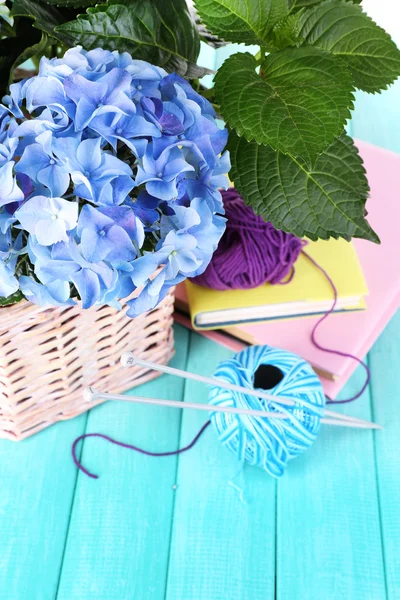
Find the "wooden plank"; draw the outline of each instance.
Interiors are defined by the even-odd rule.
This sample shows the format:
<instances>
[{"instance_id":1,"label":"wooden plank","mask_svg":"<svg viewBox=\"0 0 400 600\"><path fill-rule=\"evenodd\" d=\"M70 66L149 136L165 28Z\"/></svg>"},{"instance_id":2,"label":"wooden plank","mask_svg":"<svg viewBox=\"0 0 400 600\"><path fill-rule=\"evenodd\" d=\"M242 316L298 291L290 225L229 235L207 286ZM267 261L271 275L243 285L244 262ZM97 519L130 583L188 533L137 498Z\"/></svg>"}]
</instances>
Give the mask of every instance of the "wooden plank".
<instances>
[{"instance_id":1,"label":"wooden plank","mask_svg":"<svg viewBox=\"0 0 400 600\"><path fill-rule=\"evenodd\" d=\"M84 432L87 416L83 415L75 419L57 424L21 442L0 440L0 598L6 600L51 600L55 598L76 478L76 470L70 458L70 446L74 438Z\"/></svg>"},{"instance_id":2,"label":"wooden plank","mask_svg":"<svg viewBox=\"0 0 400 600\"><path fill-rule=\"evenodd\" d=\"M84 443L83 464L101 476L97 481L79 474L57 600L149 600L163 599L169 550L172 510L176 492L174 486L176 479L176 457L152 458L114 446L102 440L90 439ZM102 432L118 439L154 451L174 450L178 447L181 411L158 407L111 402L91 410L88 422L88 432ZM164 376L133 391L138 394L175 399L183 398L184 380ZM178 325L175 329L176 339L176 354L171 364L181 368L186 366L189 332Z\"/></svg>"},{"instance_id":3,"label":"wooden plank","mask_svg":"<svg viewBox=\"0 0 400 600\"><path fill-rule=\"evenodd\" d=\"M375 436L375 447L381 518L388 593L389 600L400 600L400 547L399 543L400 535L400 470L399 466L400 446L400 412L399 408L400 380L399 360L400 352L400 311L388 326L370 353L370 364L373 375L371 389L374 419L385 427L384 432Z\"/></svg>"},{"instance_id":4,"label":"wooden plank","mask_svg":"<svg viewBox=\"0 0 400 600\"><path fill-rule=\"evenodd\" d=\"M375 466L373 436L372 432L324 426L316 443L305 455L292 462L278 486L277 557L277 597L281 600L318 600L330 598L344 600L384 600L386 596ZM371 414L368 390L357 402L336 409L361 418L370 419ZM348 397L360 388L365 377L363 370L358 369L344 390L341 397ZM380 432L376 436L385 435Z\"/></svg>"},{"instance_id":5,"label":"wooden plank","mask_svg":"<svg viewBox=\"0 0 400 600\"><path fill-rule=\"evenodd\" d=\"M400 576L399 572L400 554L398 540L400 536L399 498L400 494L400 471L398 466L400 418L397 398L400 387L400 376L398 367L400 320L399 313L388 326L371 351L369 358L372 372L371 393L373 418L385 426L384 433L374 435L376 467L381 528L387 592L387 597L391 600L400 600ZM357 91L355 109L352 121L352 132L355 137L400 153L400 122L398 116L398 108L400 100L400 81L396 81L390 88L381 94L371 95ZM363 6L374 19L390 33L395 41L400 45L400 7L392 0L383 0L377 3L372 0L365 0Z\"/></svg>"},{"instance_id":6,"label":"wooden plank","mask_svg":"<svg viewBox=\"0 0 400 600\"><path fill-rule=\"evenodd\" d=\"M188 453L180 457L179 463L167 591L166 600L252 600L274 598L275 495L275 481L259 469L250 467L241 468L234 457L218 442L214 431L210 427L196 446ZM191 348L188 363L188 370L210 376L220 361L232 355L230 351L196 334L192 334ZM181 444L191 439L204 423L204 415L194 411L184 411ZM187 382L185 401L207 402L207 386L193 382Z\"/></svg>"}]
</instances>

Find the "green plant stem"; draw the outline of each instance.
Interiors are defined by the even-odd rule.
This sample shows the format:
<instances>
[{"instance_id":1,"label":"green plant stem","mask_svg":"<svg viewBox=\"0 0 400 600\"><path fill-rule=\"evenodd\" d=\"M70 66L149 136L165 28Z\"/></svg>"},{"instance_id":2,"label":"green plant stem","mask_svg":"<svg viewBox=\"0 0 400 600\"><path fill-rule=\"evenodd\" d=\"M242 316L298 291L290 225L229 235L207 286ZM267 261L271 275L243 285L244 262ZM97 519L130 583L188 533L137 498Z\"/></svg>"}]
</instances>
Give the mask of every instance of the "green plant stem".
<instances>
[{"instance_id":1,"label":"green plant stem","mask_svg":"<svg viewBox=\"0 0 400 600\"><path fill-rule=\"evenodd\" d=\"M215 96L215 91L213 86L212 88L201 90L200 93L203 97L211 101L211 102L213 101Z\"/></svg>"},{"instance_id":2,"label":"green plant stem","mask_svg":"<svg viewBox=\"0 0 400 600\"><path fill-rule=\"evenodd\" d=\"M263 61L264 63L266 52L266 48L263 46L261 46L259 51L255 56L255 60L256 58L257 65L262 65Z\"/></svg>"}]
</instances>

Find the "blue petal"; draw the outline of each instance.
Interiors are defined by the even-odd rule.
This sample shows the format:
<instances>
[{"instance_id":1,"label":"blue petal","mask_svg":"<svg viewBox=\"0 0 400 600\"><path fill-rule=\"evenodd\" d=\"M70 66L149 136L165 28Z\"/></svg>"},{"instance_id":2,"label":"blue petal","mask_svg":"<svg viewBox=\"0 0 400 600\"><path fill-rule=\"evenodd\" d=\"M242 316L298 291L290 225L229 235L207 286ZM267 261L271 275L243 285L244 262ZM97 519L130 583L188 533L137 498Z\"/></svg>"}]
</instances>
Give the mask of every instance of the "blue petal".
<instances>
[{"instance_id":1,"label":"blue petal","mask_svg":"<svg viewBox=\"0 0 400 600\"><path fill-rule=\"evenodd\" d=\"M74 275L80 270L80 266L72 260L55 260L49 261L37 260L35 267L35 272L39 278L44 283L48 283L59 279L65 281L71 281Z\"/></svg>"},{"instance_id":2,"label":"blue petal","mask_svg":"<svg viewBox=\"0 0 400 600\"><path fill-rule=\"evenodd\" d=\"M99 168L102 162L101 138L97 138L89 139L91 138L85 140L80 143L77 149L77 159L82 167L83 171L91 172Z\"/></svg>"},{"instance_id":3,"label":"blue petal","mask_svg":"<svg viewBox=\"0 0 400 600\"><path fill-rule=\"evenodd\" d=\"M81 244L82 252L86 260L93 263L101 261L105 259L112 249L107 235L102 236L94 229L85 228L82 232L81 237Z\"/></svg>"},{"instance_id":4,"label":"blue petal","mask_svg":"<svg viewBox=\"0 0 400 600\"><path fill-rule=\"evenodd\" d=\"M22 173L28 176L33 180L36 180L38 172L49 166L50 162L50 158L41 145L37 143L35 143L26 147L22 156L14 169L18 173Z\"/></svg>"},{"instance_id":5,"label":"blue petal","mask_svg":"<svg viewBox=\"0 0 400 600\"><path fill-rule=\"evenodd\" d=\"M76 113L75 117L74 122L75 131L82 131L90 122L96 109L96 103L90 99L85 97L81 97L77 104Z\"/></svg>"},{"instance_id":6,"label":"blue petal","mask_svg":"<svg viewBox=\"0 0 400 600\"><path fill-rule=\"evenodd\" d=\"M64 80L64 88L67 95L78 105L83 99L96 107L100 103L107 91L107 84L105 83L92 82L78 74L73 74Z\"/></svg>"},{"instance_id":7,"label":"blue petal","mask_svg":"<svg viewBox=\"0 0 400 600\"><path fill-rule=\"evenodd\" d=\"M92 271L88 269L82 269L72 275L72 280L77 289L82 301L82 306L84 309L89 308L95 304L100 298L100 284L98 276Z\"/></svg>"},{"instance_id":8,"label":"blue petal","mask_svg":"<svg viewBox=\"0 0 400 600\"><path fill-rule=\"evenodd\" d=\"M126 231L119 226L115 225L110 228L107 234L107 239L109 250L106 260L112 264L116 264L117 265L125 261L131 261L137 256L132 242Z\"/></svg>"},{"instance_id":9,"label":"blue petal","mask_svg":"<svg viewBox=\"0 0 400 600\"><path fill-rule=\"evenodd\" d=\"M64 108L66 103L66 97L63 85L57 78L49 76L43 77L38 76L32 80L31 85L27 88L26 95L26 102L28 111L31 112L40 107L44 107L55 106Z\"/></svg>"},{"instance_id":10,"label":"blue petal","mask_svg":"<svg viewBox=\"0 0 400 600\"><path fill-rule=\"evenodd\" d=\"M0 297L7 297L13 294L19 289L19 285L18 281L13 272L1 258L0 261Z\"/></svg>"},{"instance_id":11,"label":"blue petal","mask_svg":"<svg viewBox=\"0 0 400 600\"><path fill-rule=\"evenodd\" d=\"M83 207L80 213L78 223L77 232L80 237L86 228L95 229L93 228L101 229L107 226L110 226L113 222L104 212L95 208L88 204L83 206Z\"/></svg>"},{"instance_id":12,"label":"blue petal","mask_svg":"<svg viewBox=\"0 0 400 600\"><path fill-rule=\"evenodd\" d=\"M106 206L119 205L126 199L127 195L134 187L134 182L130 177L124 176L120 176L108 181L107 179L95 181L93 186L94 192L94 200L100 205Z\"/></svg>"},{"instance_id":13,"label":"blue petal","mask_svg":"<svg viewBox=\"0 0 400 600\"><path fill-rule=\"evenodd\" d=\"M60 197L64 195L68 188L70 183L70 175L64 168L54 164L47 167L38 172L37 176L37 180L44 185L49 188L50 192L53 197Z\"/></svg>"},{"instance_id":14,"label":"blue petal","mask_svg":"<svg viewBox=\"0 0 400 600\"><path fill-rule=\"evenodd\" d=\"M133 211L130 207L126 206L112 206L108 207L100 208L97 211L108 217L116 224L123 228L128 234L132 240L136 235L136 224L135 215Z\"/></svg>"},{"instance_id":15,"label":"blue petal","mask_svg":"<svg viewBox=\"0 0 400 600\"><path fill-rule=\"evenodd\" d=\"M104 104L113 104L117 99L120 92L129 90L130 85L131 81L131 77L129 73L124 69L114 68L108 74L101 78L101 83L107 85L107 91L103 101L104 101Z\"/></svg>"},{"instance_id":16,"label":"blue petal","mask_svg":"<svg viewBox=\"0 0 400 600\"><path fill-rule=\"evenodd\" d=\"M24 195L22 191L17 185L16 179L13 175L14 162L11 161L0 167L0 206L14 202L19 202L24 199Z\"/></svg>"},{"instance_id":17,"label":"blue petal","mask_svg":"<svg viewBox=\"0 0 400 600\"><path fill-rule=\"evenodd\" d=\"M175 181L169 181L155 180L153 181L148 181L146 184L146 189L148 193L162 200L171 200L177 196L177 190Z\"/></svg>"},{"instance_id":18,"label":"blue petal","mask_svg":"<svg viewBox=\"0 0 400 600\"><path fill-rule=\"evenodd\" d=\"M59 281L52 284L44 285L35 281L29 277L25 276L21 276L19 281L22 293L29 301L42 306L70 306L77 303L69 297L70 294L69 283Z\"/></svg>"}]
</instances>

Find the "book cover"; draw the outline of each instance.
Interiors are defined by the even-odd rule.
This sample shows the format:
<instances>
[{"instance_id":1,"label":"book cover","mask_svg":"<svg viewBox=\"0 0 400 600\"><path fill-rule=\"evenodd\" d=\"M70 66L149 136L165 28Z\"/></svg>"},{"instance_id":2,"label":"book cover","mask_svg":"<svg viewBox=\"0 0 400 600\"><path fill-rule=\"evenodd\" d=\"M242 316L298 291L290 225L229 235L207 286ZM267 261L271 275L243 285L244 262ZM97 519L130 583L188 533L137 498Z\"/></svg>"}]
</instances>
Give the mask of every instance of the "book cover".
<instances>
[{"instance_id":1,"label":"book cover","mask_svg":"<svg viewBox=\"0 0 400 600\"><path fill-rule=\"evenodd\" d=\"M293 279L286 285L275 285L267 284L253 289L220 291L198 286L187 279L186 288L192 323L194 329L215 329L215 328L274 319L323 314L331 306L332 292L331 286L322 272L313 265L307 257L301 254L295 264L295 273ZM363 299L368 293L367 287L356 252L352 244L342 239L338 240L332 239L328 241L309 242L305 248L306 252L329 273L335 283L338 295L337 311L346 310L359 310L365 307Z\"/></svg>"}]
</instances>

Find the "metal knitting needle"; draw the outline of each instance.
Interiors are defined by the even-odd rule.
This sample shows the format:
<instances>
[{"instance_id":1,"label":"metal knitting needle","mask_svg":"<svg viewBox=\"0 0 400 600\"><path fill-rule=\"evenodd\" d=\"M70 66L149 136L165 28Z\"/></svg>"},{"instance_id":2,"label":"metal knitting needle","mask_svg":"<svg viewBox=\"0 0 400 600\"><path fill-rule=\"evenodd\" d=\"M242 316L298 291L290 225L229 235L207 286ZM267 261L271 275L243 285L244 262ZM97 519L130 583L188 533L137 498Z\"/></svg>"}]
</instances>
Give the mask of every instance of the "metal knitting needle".
<instances>
[{"instance_id":1,"label":"metal knitting needle","mask_svg":"<svg viewBox=\"0 0 400 600\"><path fill-rule=\"evenodd\" d=\"M260 410L232 407L215 406L207 404L195 403L144 397L139 396L117 395L105 393L101 393L90 387L85 389L84 394L85 401L90 402L94 402L97 400L102 400L106 401L111 400L162 406L182 409L187 408L209 412L217 412L243 415L247 415L255 417L285 419L290 417L282 413L270 412ZM368 429L381 429L381 427L373 423L353 423L346 421L332 419L322 418L321 422L329 425L361 428Z\"/></svg>"},{"instance_id":2,"label":"metal knitting needle","mask_svg":"<svg viewBox=\"0 0 400 600\"><path fill-rule=\"evenodd\" d=\"M282 413L270 412L259 410L231 407L214 406L207 404L195 403L137 396L121 395L117 395L105 393L100 393L93 388L87 388L84 392L84 401L91 402L98 400L114 400L170 407L175 408L186 408L200 410L210 412L219 412L264 417L284 419L287 416Z\"/></svg>"},{"instance_id":3,"label":"metal knitting needle","mask_svg":"<svg viewBox=\"0 0 400 600\"><path fill-rule=\"evenodd\" d=\"M190 379L210 385L216 386L260 398L290 406L296 405L292 398L276 396L260 390L255 390L226 382L216 378L212 378L188 372L165 365L144 360L138 358L131 352L124 352L121 357L121 363L124 367L139 366L188 379ZM324 410L324 414L331 417L335 420L339 420L368 425L372 424L368 421L355 418L328 410ZM300 399L296 399L296 403L308 405Z\"/></svg>"}]
</instances>

